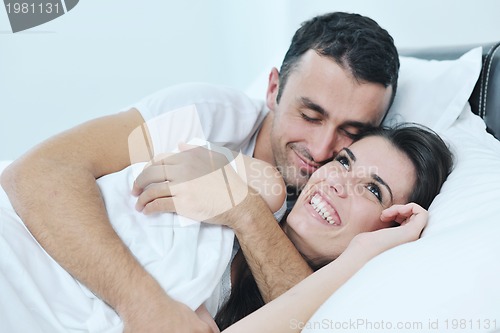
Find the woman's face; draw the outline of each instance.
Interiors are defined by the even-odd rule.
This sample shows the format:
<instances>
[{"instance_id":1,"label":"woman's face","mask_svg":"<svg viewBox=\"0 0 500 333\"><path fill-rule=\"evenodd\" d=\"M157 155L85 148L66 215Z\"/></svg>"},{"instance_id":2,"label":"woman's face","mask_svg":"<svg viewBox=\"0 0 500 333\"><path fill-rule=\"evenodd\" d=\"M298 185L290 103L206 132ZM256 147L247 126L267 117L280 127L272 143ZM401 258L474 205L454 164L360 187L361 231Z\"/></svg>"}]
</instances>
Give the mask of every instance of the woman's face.
<instances>
[{"instance_id":1,"label":"woman's face","mask_svg":"<svg viewBox=\"0 0 500 333\"><path fill-rule=\"evenodd\" d=\"M343 252L354 236L362 232L371 231L390 226L380 220L381 211L395 204L406 204L415 184L416 179L414 166L408 157L392 145L387 139L377 136L369 136L354 143L349 147L342 150L333 161L326 164L315 172L307 183L287 219L284 230L299 251L314 263L324 263L335 259Z\"/></svg>"}]
</instances>

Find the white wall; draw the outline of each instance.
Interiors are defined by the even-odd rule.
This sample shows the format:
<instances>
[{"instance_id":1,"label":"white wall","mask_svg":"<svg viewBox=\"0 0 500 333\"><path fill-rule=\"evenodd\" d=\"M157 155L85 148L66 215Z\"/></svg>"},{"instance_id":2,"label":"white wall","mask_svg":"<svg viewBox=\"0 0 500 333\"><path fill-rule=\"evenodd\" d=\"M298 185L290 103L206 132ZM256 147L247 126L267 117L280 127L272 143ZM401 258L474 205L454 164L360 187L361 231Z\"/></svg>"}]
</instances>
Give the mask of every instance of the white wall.
<instances>
[{"instance_id":1,"label":"white wall","mask_svg":"<svg viewBox=\"0 0 500 333\"><path fill-rule=\"evenodd\" d=\"M311 1L299 0L290 0L291 18L290 23L293 25L311 16L328 11L340 11L355 12L372 17L394 37L396 45L400 48L405 48L446 45L492 42L500 40L500 20L498 16L500 12L500 1L496 0L420 0L416 1L402 0L351 0L347 1L333 0L315 0Z\"/></svg>"},{"instance_id":2,"label":"white wall","mask_svg":"<svg viewBox=\"0 0 500 333\"><path fill-rule=\"evenodd\" d=\"M396 0L272 0L237 1L231 0L136 1L128 0L81 0L75 8L60 18L23 32L11 33L6 11L0 8L0 160L16 158L30 147L47 137L81 122L98 116L115 112L145 95L165 86L186 81L204 81L228 85L244 89L261 73L282 57L281 50L285 49L299 23L315 14L337 10L357 12L373 17L394 36L398 47L446 45L487 42L500 40L500 19L493 17L500 12L500 2L496 0L421 0L413 2Z\"/></svg>"}]
</instances>

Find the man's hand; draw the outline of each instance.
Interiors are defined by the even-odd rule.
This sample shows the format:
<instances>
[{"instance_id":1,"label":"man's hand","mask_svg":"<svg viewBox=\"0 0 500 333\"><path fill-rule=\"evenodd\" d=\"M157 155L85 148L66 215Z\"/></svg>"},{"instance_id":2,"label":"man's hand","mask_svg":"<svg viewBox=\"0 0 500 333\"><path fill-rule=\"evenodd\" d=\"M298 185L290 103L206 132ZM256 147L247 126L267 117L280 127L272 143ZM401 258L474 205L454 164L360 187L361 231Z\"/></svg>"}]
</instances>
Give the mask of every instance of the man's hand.
<instances>
[{"instance_id":1,"label":"man's hand","mask_svg":"<svg viewBox=\"0 0 500 333\"><path fill-rule=\"evenodd\" d=\"M244 199L248 192L248 188L244 177L239 176L230 164L237 165L238 170L245 172L241 154L236 156L232 161L228 160L227 154L218 153L202 147L183 146L181 152L164 157L157 158L145 167L134 183L133 194L138 196L136 209L147 214L167 212L174 212L189 218L200 221L208 221L221 214L230 210ZM233 157L233 153L228 151Z\"/></svg>"},{"instance_id":2,"label":"man's hand","mask_svg":"<svg viewBox=\"0 0 500 333\"><path fill-rule=\"evenodd\" d=\"M153 333L163 333L167 332L184 333L215 333L219 331L208 313L208 317L201 311L199 315L182 303L170 299L169 301L154 305L151 309L147 308L137 311L129 316L123 318L124 322L124 333L140 333L144 332Z\"/></svg>"},{"instance_id":3,"label":"man's hand","mask_svg":"<svg viewBox=\"0 0 500 333\"><path fill-rule=\"evenodd\" d=\"M147 164L144 169L134 182L132 194L140 196L150 188L157 184L163 184L164 182L183 181L189 181L209 174L222 168L230 163L227 157L223 154L201 147L184 144L180 144L179 147L181 151L174 153L163 154L155 156L152 161ZM145 197L141 199L142 207L146 206L148 202L152 201L157 198L154 196ZM159 189L157 193L159 195L169 196L170 192Z\"/></svg>"},{"instance_id":4,"label":"man's hand","mask_svg":"<svg viewBox=\"0 0 500 333\"><path fill-rule=\"evenodd\" d=\"M214 333L220 333L220 330L215 321L212 317L208 311L208 310L204 304L202 304L195 312L201 320L208 324Z\"/></svg>"}]
</instances>

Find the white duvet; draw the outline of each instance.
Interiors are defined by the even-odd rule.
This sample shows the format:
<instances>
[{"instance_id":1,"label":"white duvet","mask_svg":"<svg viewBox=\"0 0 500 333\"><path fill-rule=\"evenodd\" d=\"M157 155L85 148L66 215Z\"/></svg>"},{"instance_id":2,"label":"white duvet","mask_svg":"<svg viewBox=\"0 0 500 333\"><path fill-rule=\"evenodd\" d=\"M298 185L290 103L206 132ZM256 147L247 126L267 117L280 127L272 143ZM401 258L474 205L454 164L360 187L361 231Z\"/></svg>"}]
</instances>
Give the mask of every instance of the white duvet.
<instances>
[{"instance_id":1,"label":"white duvet","mask_svg":"<svg viewBox=\"0 0 500 333\"><path fill-rule=\"evenodd\" d=\"M234 235L229 228L198 223L180 224L178 215L170 214L146 216L134 210L136 198L130 195L131 186L136 175L142 168L144 164L137 164L120 172L103 177L98 180L113 227L141 263L159 282L169 295L195 309L204 302L212 314L216 311L221 295L221 278L231 258ZM0 187L0 332L51 332L121 332L123 328L122 322L114 311L60 267L37 243L13 210L4 191Z\"/></svg>"}]
</instances>

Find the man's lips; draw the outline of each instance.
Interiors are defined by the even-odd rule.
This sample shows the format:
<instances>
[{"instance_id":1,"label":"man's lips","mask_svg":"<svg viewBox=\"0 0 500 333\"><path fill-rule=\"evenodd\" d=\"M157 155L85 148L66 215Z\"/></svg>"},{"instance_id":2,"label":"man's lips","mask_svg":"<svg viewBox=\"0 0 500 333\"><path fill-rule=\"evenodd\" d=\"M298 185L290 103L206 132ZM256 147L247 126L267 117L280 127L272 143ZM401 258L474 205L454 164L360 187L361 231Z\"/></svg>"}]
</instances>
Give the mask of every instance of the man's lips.
<instances>
[{"instance_id":1,"label":"man's lips","mask_svg":"<svg viewBox=\"0 0 500 333\"><path fill-rule=\"evenodd\" d=\"M305 172L310 175L311 174L318 169L321 165L306 158L294 150L292 149L296 157L298 167L300 170Z\"/></svg>"}]
</instances>

